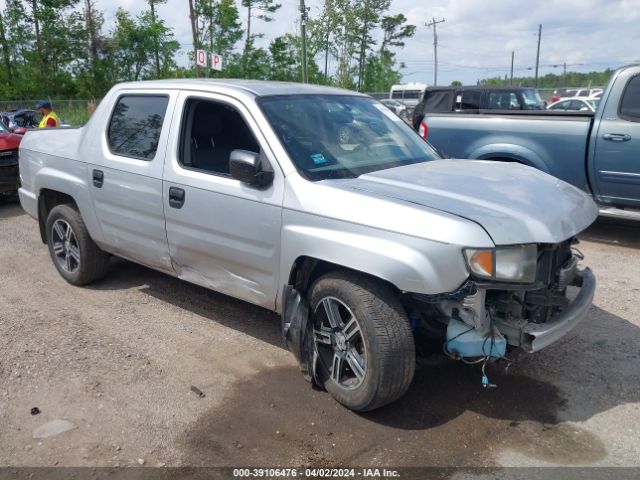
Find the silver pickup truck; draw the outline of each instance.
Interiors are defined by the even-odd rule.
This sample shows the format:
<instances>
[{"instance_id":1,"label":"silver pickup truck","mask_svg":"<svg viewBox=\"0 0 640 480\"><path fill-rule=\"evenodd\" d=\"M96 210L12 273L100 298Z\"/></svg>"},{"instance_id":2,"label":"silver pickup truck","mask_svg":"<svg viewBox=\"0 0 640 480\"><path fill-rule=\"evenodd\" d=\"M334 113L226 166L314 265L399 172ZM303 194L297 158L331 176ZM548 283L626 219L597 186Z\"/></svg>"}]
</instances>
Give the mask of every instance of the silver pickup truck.
<instances>
[{"instance_id":1,"label":"silver pickup truck","mask_svg":"<svg viewBox=\"0 0 640 480\"><path fill-rule=\"evenodd\" d=\"M577 268L581 256L574 248L575 236L593 222L598 212L592 199L575 187L524 165L442 160L428 144L378 101L349 91L307 85L245 81L178 80L118 84L108 93L86 126L78 129L53 129L27 133L20 147L21 204L39 223L41 236L59 273L72 285L85 285L106 275L112 254L280 313L284 338L307 377L325 388L341 403L354 410L371 410L396 400L407 390L413 377L417 346L435 338L449 357L483 364L503 358L513 349L534 352L560 339L585 316L594 295L595 281L589 269Z\"/></svg>"}]
</instances>

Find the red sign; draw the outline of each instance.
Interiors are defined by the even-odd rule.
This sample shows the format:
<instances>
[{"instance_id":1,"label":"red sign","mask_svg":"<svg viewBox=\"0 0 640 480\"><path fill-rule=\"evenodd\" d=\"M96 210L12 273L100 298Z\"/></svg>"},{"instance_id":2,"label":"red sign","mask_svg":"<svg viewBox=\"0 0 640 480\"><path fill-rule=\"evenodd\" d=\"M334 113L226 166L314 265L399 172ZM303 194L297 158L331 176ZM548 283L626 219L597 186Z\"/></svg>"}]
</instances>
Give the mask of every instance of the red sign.
<instances>
[{"instance_id":1,"label":"red sign","mask_svg":"<svg viewBox=\"0 0 640 480\"><path fill-rule=\"evenodd\" d=\"M218 71L222 70L222 58L220 55L216 54L211 54L211 68Z\"/></svg>"},{"instance_id":2,"label":"red sign","mask_svg":"<svg viewBox=\"0 0 640 480\"><path fill-rule=\"evenodd\" d=\"M196 55L196 65L198 66L202 66L206 67L207 65L207 55L205 50L197 50Z\"/></svg>"}]
</instances>

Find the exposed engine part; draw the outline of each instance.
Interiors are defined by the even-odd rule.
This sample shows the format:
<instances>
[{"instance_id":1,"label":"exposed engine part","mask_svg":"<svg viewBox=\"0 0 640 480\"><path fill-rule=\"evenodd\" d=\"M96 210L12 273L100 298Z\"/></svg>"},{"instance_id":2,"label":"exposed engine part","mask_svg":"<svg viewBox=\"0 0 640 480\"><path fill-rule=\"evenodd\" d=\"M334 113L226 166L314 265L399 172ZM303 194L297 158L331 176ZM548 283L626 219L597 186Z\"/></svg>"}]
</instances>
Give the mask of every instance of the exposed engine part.
<instances>
[{"instance_id":1,"label":"exposed engine part","mask_svg":"<svg viewBox=\"0 0 640 480\"><path fill-rule=\"evenodd\" d=\"M474 293L465 297L459 301L446 300L439 303L438 307L446 317L459 320L472 327L481 333L489 333L490 321L485 311L485 298L486 290L476 290Z\"/></svg>"},{"instance_id":2,"label":"exposed engine part","mask_svg":"<svg viewBox=\"0 0 640 480\"><path fill-rule=\"evenodd\" d=\"M463 325L469 332L466 339L462 336L455 341L464 340L471 344L473 339L482 340L492 338L491 333L496 328L506 345L524 348L526 344L524 330L532 326L543 325L568 308L571 303L573 289L579 282L581 275L577 265L582 255L575 249L576 239L571 239L557 244L542 244L538 246L537 272L535 282L528 284L479 282L471 279L455 291L437 295L416 295L408 294L403 298L413 320L412 327L417 338L424 337L446 342L464 331L457 328L455 334L450 333L453 327ZM463 344L460 357L468 356L470 350L483 357L482 349L472 347L468 352Z\"/></svg>"}]
</instances>

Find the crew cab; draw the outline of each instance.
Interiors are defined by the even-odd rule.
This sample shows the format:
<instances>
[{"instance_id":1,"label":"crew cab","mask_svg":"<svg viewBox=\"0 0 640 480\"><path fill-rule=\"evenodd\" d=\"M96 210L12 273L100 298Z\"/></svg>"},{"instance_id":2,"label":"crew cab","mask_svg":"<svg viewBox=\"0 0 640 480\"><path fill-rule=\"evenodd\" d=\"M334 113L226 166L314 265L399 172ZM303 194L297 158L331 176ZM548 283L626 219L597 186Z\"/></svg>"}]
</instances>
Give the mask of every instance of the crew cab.
<instances>
[{"instance_id":1,"label":"crew cab","mask_svg":"<svg viewBox=\"0 0 640 480\"><path fill-rule=\"evenodd\" d=\"M519 163L528 165L555 176L589 193L600 205L605 213L624 215L640 219L640 159L640 64L619 68L612 77L595 112L557 112L553 111L523 112L480 110L468 115L427 112L414 123L415 129L445 156Z\"/></svg>"},{"instance_id":2,"label":"crew cab","mask_svg":"<svg viewBox=\"0 0 640 480\"><path fill-rule=\"evenodd\" d=\"M72 285L85 285L106 275L112 254L280 313L283 335L307 378L324 387L341 404L358 411L374 409L402 397L413 379L417 347L428 338L437 339L450 357L485 364L505 357L508 351L536 352L560 339L587 314L596 286L591 270L580 267L574 237L594 221L598 210L588 196L575 187L524 165L444 160L391 111L367 96L344 90L300 84L233 80L171 80L120 84L111 89L85 127L27 132L20 149L21 204L39 222L40 234L59 273Z\"/></svg>"}]
</instances>

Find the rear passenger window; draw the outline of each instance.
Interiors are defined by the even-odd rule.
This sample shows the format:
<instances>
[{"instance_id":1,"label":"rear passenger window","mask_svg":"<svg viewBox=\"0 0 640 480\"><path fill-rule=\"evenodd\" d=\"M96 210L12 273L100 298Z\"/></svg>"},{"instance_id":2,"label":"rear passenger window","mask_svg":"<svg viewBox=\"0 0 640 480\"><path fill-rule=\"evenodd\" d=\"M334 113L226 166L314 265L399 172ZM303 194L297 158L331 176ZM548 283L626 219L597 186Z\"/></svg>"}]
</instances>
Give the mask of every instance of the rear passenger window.
<instances>
[{"instance_id":1,"label":"rear passenger window","mask_svg":"<svg viewBox=\"0 0 640 480\"><path fill-rule=\"evenodd\" d=\"M461 95L461 101L458 107L462 110L476 110L480 109L481 96L481 92L469 90L464 90Z\"/></svg>"},{"instance_id":2,"label":"rear passenger window","mask_svg":"<svg viewBox=\"0 0 640 480\"><path fill-rule=\"evenodd\" d=\"M511 110L515 109L518 110L522 108L515 93L511 92L504 92L499 91L495 92L490 92L488 96L488 109L507 110Z\"/></svg>"},{"instance_id":3,"label":"rear passenger window","mask_svg":"<svg viewBox=\"0 0 640 480\"><path fill-rule=\"evenodd\" d=\"M167 95L124 95L118 99L112 114L107 133L109 148L113 154L145 160L152 160L155 156L169 99Z\"/></svg>"},{"instance_id":4,"label":"rear passenger window","mask_svg":"<svg viewBox=\"0 0 640 480\"><path fill-rule=\"evenodd\" d=\"M629 121L640 122L640 74L631 79L627 85L622 97L620 105L620 117Z\"/></svg>"}]
</instances>

